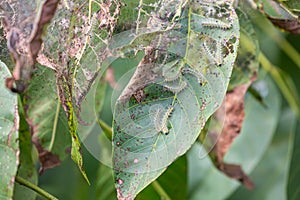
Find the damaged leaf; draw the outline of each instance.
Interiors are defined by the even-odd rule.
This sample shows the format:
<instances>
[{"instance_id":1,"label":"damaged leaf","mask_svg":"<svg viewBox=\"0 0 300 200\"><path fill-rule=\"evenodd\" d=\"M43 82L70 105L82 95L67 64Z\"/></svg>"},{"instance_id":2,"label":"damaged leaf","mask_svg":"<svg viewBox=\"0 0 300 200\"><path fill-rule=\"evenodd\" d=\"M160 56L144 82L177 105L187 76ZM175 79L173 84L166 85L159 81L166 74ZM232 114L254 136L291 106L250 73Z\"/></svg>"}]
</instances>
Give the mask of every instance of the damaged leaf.
<instances>
[{"instance_id":1,"label":"damaged leaf","mask_svg":"<svg viewBox=\"0 0 300 200\"><path fill-rule=\"evenodd\" d=\"M239 26L237 16L230 2L220 2L216 5L184 1L163 1L158 8L158 12L149 19L148 26L152 27L154 25L165 27L165 31L158 32L156 36L145 49L145 56L139 64L132 78L120 96L115 106L113 130L113 158L115 183L119 199L132 200L144 188L155 179L178 157L184 154L195 141L208 118L212 115L221 104L226 92L233 65L237 54L237 48L239 41ZM216 12L209 12L209 7L213 7ZM171 27L166 26L171 23Z\"/></svg>"},{"instance_id":2,"label":"damaged leaf","mask_svg":"<svg viewBox=\"0 0 300 200\"><path fill-rule=\"evenodd\" d=\"M227 152L223 160L226 163L230 163L236 165L240 165L246 174L251 174L259 163L272 139L275 130L278 124L278 118L280 114L281 102L280 94L274 83L270 77L258 77L258 81L253 84L264 84L267 91L266 95L264 97L267 107L264 106L251 95L247 94L245 98L245 117L240 135L236 138ZM229 177L217 169L208 157L200 158L199 155L202 150L199 143L196 143L190 152L188 152L189 192L189 199L193 200L204 199L222 200L227 198L240 185L238 181Z\"/></svg>"},{"instance_id":3,"label":"damaged leaf","mask_svg":"<svg viewBox=\"0 0 300 200\"><path fill-rule=\"evenodd\" d=\"M20 162L17 175L28 181L29 181L35 185L37 185L38 181L38 176L34 161L33 162L32 153L32 148L31 135L28 124L26 123L25 114L22 105L19 104L20 125L19 132L20 160ZM34 199L37 197L37 193L16 182L15 184L14 191L14 196L13 194L14 199L30 199L28 200Z\"/></svg>"},{"instance_id":4,"label":"damaged leaf","mask_svg":"<svg viewBox=\"0 0 300 200\"><path fill-rule=\"evenodd\" d=\"M33 61L35 63L42 44L43 40L42 36L46 34L45 31L48 25L54 16L59 0L45 0L42 4L41 8L37 14L35 25L31 33L30 44L29 43L31 55Z\"/></svg>"},{"instance_id":5,"label":"damaged leaf","mask_svg":"<svg viewBox=\"0 0 300 200\"><path fill-rule=\"evenodd\" d=\"M262 12L266 15L273 24L291 33L295 34L299 34L300 32L300 28L299 17L296 15L287 7L283 4L272 0L262 0L262 9L261 7Z\"/></svg>"},{"instance_id":6,"label":"damaged leaf","mask_svg":"<svg viewBox=\"0 0 300 200\"><path fill-rule=\"evenodd\" d=\"M19 154L20 154L18 138L19 136L18 132L19 126L19 119L17 103L17 96L8 91L4 84L4 80L11 75L8 69L4 63L0 61L0 178L0 198L4 200L12 199L14 186L15 182L15 178L17 171L19 163Z\"/></svg>"},{"instance_id":7,"label":"damaged leaf","mask_svg":"<svg viewBox=\"0 0 300 200\"><path fill-rule=\"evenodd\" d=\"M77 164L82 174L86 181L90 184L85 172L83 169L83 161L81 151L81 146L77 133L77 129L78 123L75 112L72 102L72 90L68 84L67 78L62 75L57 78L57 80L58 94L65 111L67 117L69 130L71 137L72 144L71 149L71 157L73 161Z\"/></svg>"},{"instance_id":8,"label":"damaged leaf","mask_svg":"<svg viewBox=\"0 0 300 200\"><path fill-rule=\"evenodd\" d=\"M246 13L241 10L242 9L237 8L236 11L239 19L240 27L240 40L237 58L235 63L230 81L228 88L229 91L235 87L244 84L248 84L252 82L252 78L257 74L259 66L258 57L260 50L259 45L255 31L251 22L249 18Z\"/></svg>"},{"instance_id":9,"label":"damaged leaf","mask_svg":"<svg viewBox=\"0 0 300 200\"><path fill-rule=\"evenodd\" d=\"M45 0L40 7L35 8L33 4L27 7L27 4L20 6L21 3L9 4L9 2L6 6L7 8L11 8L17 13L12 13L17 15L20 21L13 21L13 17L9 18L12 14L8 11L4 11L4 15L7 14L3 21L7 34L7 40L8 48L12 56L15 63L13 74L11 78L6 79L6 86L14 92L22 93L26 89L28 85L31 78L33 68L36 61L37 56L43 42L42 37L44 33L44 30L50 22L54 15L59 0ZM28 16L24 15L28 13Z\"/></svg>"},{"instance_id":10,"label":"damaged leaf","mask_svg":"<svg viewBox=\"0 0 300 200\"><path fill-rule=\"evenodd\" d=\"M69 155L71 143L70 137L68 133L69 131L66 115L60 103L55 84L55 73L49 68L42 66L38 66L31 81L31 83L24 95L24 106L26 114L26 119L30 127L33 142L38 150L40 163L41 163L40 172L41 174L46 169L54 167L58 165Z\"/></svg>"},{"instance_id":11,"label":"damaged leaf","mask_svg":"<svg viewBox=\"0 0 300 200\"><path fill-rule=\"evenodd\" d=\"M240 181L249 189L253 189L254 185L250 179L248 178L239 165L228 164L223 161L224 156L237 136L240 134L244 119L245 115L244 108L244 101L246 92L250 85L250 84L241 85L236 87L231 91L226 94L225 102L226 116L221 134L213 150L212 154L214 154L216 158L216 164L219 169L224 173L230 177L236 179ZM218 110L215 114L218 115ZM254 81L256 77L252 80Z\"/></svg>"},{"instance_id":12,"label":"damaged leaf","mask_svg":"<svg viewBox=\"0 0 300 200\"><path fill-rule=\"evenodd\" d=\"M81 105L86 99L92 87L97 80L99 74L110 52L106 50L106 42L111 36L115 22L111 21L107 24L101 24L99 17L102 14L109 15L116 20L119 13L120 4L116 1L99 2L90 1L88 5L86 1L78 1L71 4L67 3L59 5L55 17L48 28L49 32L45 40L43 49L37 58L38 62L54 70L55 72L58 95L67 117L67 122L71 137L72 144L71 149L71 157L78 166L84 177L88 181L85 173L83 169L83 164L82 160L80 142L77 134L78 124L85 125L90 125L93 121L84 121L81 117ZM84 109L83 114L88 113ZM89 108L93 108L90 104ZM83 135L87 131L83 131ZM113 11L110 9L114 7Z\"/></svg>"},{"instance_id":13,"label":"damaged leaf","mask_svg":"<svg viewBox=\"0 0 300 200\"><path fill-rule=\"evenodd\" d=\"M259 48L257 39L252 25L246 14L239 9L236 10L239 17L241 33L240 44L235 65L226 97L221 108L217 110L207 127L208 130L204 131L205 135L208 137L208 141L204 140L206 138L202 136L200 140L205 147L207 152L209 152L216 166L224 173L230 177L241 181L248 189L252 189L255 186L242 170L242 168L238 165L224 163L223 160L224 156L235 139L240 134L245 116L244 107L245 94L250 86L256 79L256 74L258 70L258 61L257 63ZM216 128L211 128L212 119L215 123L222 124L222 128L220 130L216 130ZM211 148L214 151L210 152Z\"/></svg>"}]
</instances>

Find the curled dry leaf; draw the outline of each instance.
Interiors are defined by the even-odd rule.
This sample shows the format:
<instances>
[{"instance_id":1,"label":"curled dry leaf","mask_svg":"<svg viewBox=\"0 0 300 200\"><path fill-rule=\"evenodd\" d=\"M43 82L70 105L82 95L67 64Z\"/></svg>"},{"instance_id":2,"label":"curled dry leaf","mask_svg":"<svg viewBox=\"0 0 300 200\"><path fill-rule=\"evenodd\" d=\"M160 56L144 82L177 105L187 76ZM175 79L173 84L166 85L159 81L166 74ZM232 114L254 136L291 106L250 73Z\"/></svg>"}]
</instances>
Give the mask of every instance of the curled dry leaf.
<instances>
[{"instance_id":1,"label":"curled dry leaf","mask_svg":"<svg viewBox=\"0 0 300 200\"><path fill-rule=\"evenodd\" d=\"M271 22L275 25L293 34L300 34L300 23L299 23L298 19L278 19L270 17L268 17Z\"/></svg>"},{"instance_id":2,"label":"curled dry leaf","mask_svg":"<svg viewBox=\"0 0 300 200\"><path fill-rule=\"evenodd\" d=\"M54 167L60 165L61 162L58 156L48 151L41 146L38 140L39 139L34 137L33 136L32 141L36 147L38 151L39 156L39 160L41 164L39 171L40 176L45 170L46 170Z\"/></svg>"},{"instance_id":3,"label":"curled dry leaf","mask_svg":"<svg viewBox=\"0 0 300 200\"><path fill-rule=\"evenodd\" d=\"M256 75L254 75L249 83L237 86L231 91L226 94L225 105L226 111L226 115L223 128L220 136L214 148L213 154L216 156L216 164L219 169L225 174L230 177L238 180L243 183L244 186L248 189L253 189L254 185L248 176L243 172L242 168L238 165L224 163L223 159L226 153L235 139L239 134L241 130L245 115L244 108L244 98L247 90L251 84L256 79ZM220 114L220 109L216 113L216 119Z\"/></svg>"},{"instance_id":4,"label":"curled dry leaf","mask_svg":"<svg viewBox=\"0 0 300 200\"><path fill-rule=\"evenodd\" d=\"M292 9L283 4L273 0L263 0L262 2L262 6L260 7L260 11L265 14L270 21L276 26L284 30L294 34L299 34L300 32L300 28L299 17L295 14L293 13Z\"/></svg>"},{"instance_id":5,"label":"curled dry leaf","mask_svg":"<svg viewBox=\"0 0 300 200\"><path fill-rule=\"evenodd\" d=\"M6 78L6 86L14 92L21 93L26 89L28 83L31 78L32 70L41 47L43 41L42 38L44 30L54 16L59 0L46 0L41 6L38 10L38 12L32 11L31 16L18 24L11 25L7 19L3 21L7 34L7 42L9 50L14 60L15 64L12 78ZM23 30L16 27L22 27L23 22L34 27L32 29L29 34L25 32L29 27L25 27ZM20 10L15 10L18 12ZM28 20L30 22L25 22Z\"/></svg>"}]
</instances>

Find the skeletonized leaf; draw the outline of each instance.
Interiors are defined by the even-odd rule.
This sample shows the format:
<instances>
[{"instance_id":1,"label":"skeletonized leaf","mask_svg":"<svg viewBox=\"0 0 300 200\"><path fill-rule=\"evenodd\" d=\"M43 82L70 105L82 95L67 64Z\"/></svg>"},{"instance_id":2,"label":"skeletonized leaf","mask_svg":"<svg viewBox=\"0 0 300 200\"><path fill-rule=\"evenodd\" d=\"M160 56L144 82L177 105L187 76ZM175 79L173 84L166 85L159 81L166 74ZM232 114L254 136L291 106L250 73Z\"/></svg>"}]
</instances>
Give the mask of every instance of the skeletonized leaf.
<instances>
[{"instance_id":1,"label":"skeletonized leaf","mask_svg":"<svg viewBox=\"0 0 300 200\"><path fill-rule=\"evenodd\" d=\"M38 62L56 71L57 86L60 100L67 116L68 125L71 136L72 145L71 152L72 159L77 163L83 175L87 179L83 169L82 157L80 150L80 142L77 134L78 122L84 124L88 124L89 122L82 121L80 112L81 104L86 98L100 71L101 65L105 62L106 58L110 52L106 50L106 41L111 35L114 28L114 24L117 19L119 12L120 3L114 0L100 3L92 1L90 6L83 0L72 3L66 2L58 6L58 10L54 19L48 28L49 32L45 40L44 47L38 58ZM109 5L114 5L114 10L110 9ZM103 18L108 18L111 20L104 21Z\"/></svg>"},{"instance_id":2,"label":"skeletonized leaf","mask_svg":"<svg viewBox=\"0 0 300 200\"><path fill-rule=\"evenodd\" d=\"M155 179L178 157L184 154L191 146L198 136L207 119L212 115L221 104L225 95L233 66L237 53L237 48L239 41L239 26L237 16L231 4L227 2L220 2L216 5L197 2L178 1L172 2L172 7L165 6L172 1L163 1L160 11L150 20L156 20L161 23L175 23L174 27L169 30L157 35L156 37L146 49L146 55L140 63L131 80L119 98L115 107L113 130L113 159L115 180L118 198L128 200L132 199L144 188ZM215 12L210 12L210 6L214 8ZM171 15L161 14L166 12Z\"/></svg>"}]
</instances>

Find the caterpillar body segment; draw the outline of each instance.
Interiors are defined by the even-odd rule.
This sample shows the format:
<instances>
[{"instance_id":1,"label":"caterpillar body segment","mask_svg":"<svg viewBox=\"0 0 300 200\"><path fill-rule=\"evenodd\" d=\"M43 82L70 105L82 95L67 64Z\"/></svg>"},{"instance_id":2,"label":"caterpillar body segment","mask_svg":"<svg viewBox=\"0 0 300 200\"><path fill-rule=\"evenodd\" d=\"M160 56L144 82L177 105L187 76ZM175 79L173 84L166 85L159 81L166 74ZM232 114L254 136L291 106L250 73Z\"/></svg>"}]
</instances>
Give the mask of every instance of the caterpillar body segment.
<instances>
[{"instance_id":1,"label":"caterpillar body segment","mask_svg":"<svg viewBox=\"0 0 300 200\"><path fill-rule=\"evenodd\" d=\"M162 72L163 77L165 78L165 81L169 82L174 81L181 77L182 69L184 64L182 63L184 62L180 62L179 64L179 60L174 61L170 63L172 64L167 65L164 68Z\"/></svg>"},{"instance_id":2,"label":"caterpillar body segment","mask_svg":"<svg viewBox=\"0 0 300 200\"><path fill-rule=\"evenodd\" d=\"M156 132L160 132L166 135L169 133L168 122L169 119L173 111L174 108L175 107L171 106L166 110L165 110L159 107L156 111L153 120Z\"/></svg>"},{"instance_id":3,"label":"caterpillar body segment","mask_svg":"<svg viewBox=\"0 0 300 200\"><path fill-rule=\"evenodd\" d=\"M224 57L222 49L223 49L223 46L221 42L216 40L207 40L209 41L204 41L202 45L202 49L206 56L209 62L208 64L213 64L218 66L221 67L223 63Z\"/></svg>"},{"instance_id":4,"label":"caterpillar body segment","mask_svg":"<svg viewBox=\"0 0 300 200\"><path fill-rule=\"evenodd\" d=\"M224 23L226 22L220 21L222 20L207 18L209 19L205 19L205 21L204 21L200 24L204 27L213 28L226 29L230 29L232 26L232 22Z\"/></svg>"},{"instance_id":5,"label":"caterpillar body segment","mask_svg":"<svg viewBox=\"0 0 300 200\"><path fill-rule=\"evenodd\" d=\"M176 94L176 93L180 93L182 91L186 88L187 84L185 81L181 81L179 84L175 85L170 85L164 84L164 87L168 89L166 90L168 90Z\"/></svg>"},{"instance_id":6,"label":"caterpillar body segment","mask_svg":"<svg viewBox=\"0 0 300 200\"><path fill-rule=\"evenodd\" d=\"M190 74L196 77L198 82L201 86L204 86L206 83L204 76L197 70L190 68L185 68L184 70L183 68L183 73L188 74Z\"/></svg>"}]
</instances>

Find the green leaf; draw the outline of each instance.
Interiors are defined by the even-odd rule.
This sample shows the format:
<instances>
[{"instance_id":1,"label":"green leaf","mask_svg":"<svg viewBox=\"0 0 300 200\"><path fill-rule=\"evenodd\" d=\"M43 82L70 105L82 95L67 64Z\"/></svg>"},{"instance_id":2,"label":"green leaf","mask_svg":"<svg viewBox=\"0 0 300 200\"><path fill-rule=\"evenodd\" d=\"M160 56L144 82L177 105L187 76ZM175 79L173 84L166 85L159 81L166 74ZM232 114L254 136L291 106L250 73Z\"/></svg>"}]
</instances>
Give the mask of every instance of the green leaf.
<instances>
[{"instance_id":1,"label":"green leaf","mask_svg":"<svg viewBox=\"0 0 300 200\"><path fill-rule=\"evenodd\" d=\"M176 158L184 154L191 146L198 136L207 119L212 115L221 104L226 92L234 61L236 57L239 40L239 26L237 16L232 6L228 3L219 3L219 7L215 5L216 13L209 14L207 6L190 3L184 8L180 8L183 4L176 2L171 13L183 12L177 21L173 18L174 28L159 34L146 51L146 55L139 65L133 77L119 98L115 107L113 130L113 157L115 181L119 199L132 199L145 187L163 173L167 166L171 164ZM155 24L155 20L163 26L167 19L154 18L151 23ZM168 8L166 1L159 12L164 13ZM218 17L219 12L224 17ZM157 16L165 16L158 13Z\"/></svg>"},{"instance_id":2,"label":"green leaf","mask_svg":"<svg viewBox=\"0 0 300 200\"><path fill-rule=\"evenodd\" d=\"M150 185L148 186L140 193L139 194L136 199L139 200L153 200L158 199L156 200L165 199L180 200L187 199L187 157L184 155L172 163L164 173L154 182Z\"/></svg>"},{"instance_id":3,"label":"green leaf","mask_svg":"<svg viewBox=\"0 0 300 200\"><path fill-rule=\"evenodd\" d=\"M156 181L156 183L148 186L137 196L136 200L154 200L158 200L163 198L161 190L162 190L165 195L171 199L177 200L187 199L187 160L186 156L182 156L173 163L169 167ZM98 179L96 193L97 199L101 200L112 199L117 199L117 194L115 188L114 189L113 173L112 169L104 165L101 165L98 172ZM156 188L161 187L158 189Z\"/></svg>"},{"instance_id":4,"label":"green leaf","mask_svg":"<svg viewBox=\"0 0 300 200\"><path fill-rule=\"evenodd\" d=\"M32 78L31 83L24 96L24 106L26 113L26 117L32 131L32 139L36 146L39 153L39 157L41 164L41 171L58 165L68 156L71 143L66 115L63 110L59 101L56 89L56 83L54 71L46 67L39 66Z\"/></svg>"},{"instance_id":5,"label":"green leaf","mask_svg":"<svg viewBox=\"0 0 300 200\"><path fill-rule=\"evenodd\" d=\"M293 139L294 135L298 135L296 131L296 125L297 119L295 115L291 109L285 109L281 111L279 122L278 126L271 143L259 163L254 169L250 176L251 176L256 185L256 187L253 191L249 191L241 187L238 188L230 197L231 200L238 199L252 200L253 199L279 199L283 200L286 199L286 191L291 187L287 187L288 176L289 172L289 164L291 157L290 150L293 145L294 140ZM293 199L292 197L287 199ZM299 188L296 186L297 190Z\"/></svg>"},{"instance_id":6,"label":"green leaf","mask_svg":"<svg viewBox=\"0 0 300 200\"><path fill-rule=\"evenodd\" d=\"M24 114L25 114L22 105L19 104L20 125L19 132L20 159L20 164L19 166L17 175L30 182L36 185L37 185L38 179L37 173L34 162L33 163L32 152L31 133L30 133L28 125L26 122ZM14 195L14 199L20 199L33 200L36 198L37 194L36 192L18 183L15 183Z\"/></svg>"},{"instance_id":7,"label":"green leaf","mask_svg":"<svg viewBox=\"0 0 300 200\"><path fill-rule=\"evenodd\" d=\"M96 195L98 200L107 200L107 199L111 200L115 200L117 199L117 195L116 191L114 187L113 172L111 168L107 166L101 164L98 171L96 191Z\"/></svg>"},{"instance_id":8,"label":"green leaf","mask_svg":"<svg viewBox=\"0 0 300 200\"><path fill-rule=\"evenodd\" d=\"M264 106L251 95L246 95L245 112L246 114L240 135L235 140L224 158L224 162L240 164L247 175L252 171L259 162L267 148L272 138L275 131L280 113L280 108L281 98L275 85L268 76L267 78L261 78L255 83L257 88L265 95L264 101L268 104ZM189 168L189 199L194 200L201 198L211 200L225 199L229 195L239 186L238 182L227 177L216 169L208 157L200 159L199 156L201 150L203 150L200 145L196 145L188 154Z\"/></svg>"},{"instance_id":9,"label":"green leaf","mask_svg":"<svg viewBox=\"0 0 300 200\"><path fill-rule=\"evenodd\" d=\"M299 145L300 139L299 128L300 130L299 118L296 131L294 133L294 141L293 148L291 154L288 178L287 189L287 193L288 199L293 200L295 200L300 198L299 181L297 177L299 177L300 172L299 167L299 160L300 150Z\"/></svg>"},{"instance_id":10,"label":"green leaf","mask_svg":"<svg viewBox=\"0 0 300 200\"><path fill-rule=\"evenodd\" d=\"M19 118L17 110L17 96L9 91L5 86L5 79L11 75L8 69L4 63L0 61L0 106L1 110L0 115L0 178L0 198L4 200L7 199L7 200L12 199L15 179L19 162L19 148L18 135Z\"/></svg>"},{"instance_id":11,"label":"green leaf","mask_svg":"<svg viewBox=\"0 0 300 200\"><path fill-rule=\"evenodd\" d=\"M290 10L294 11L296 15L297 14L299 17L300 13L300 2L297 0L291 0L283 2L284 4L288 6Z\"/></svg>"}]
</instances>

